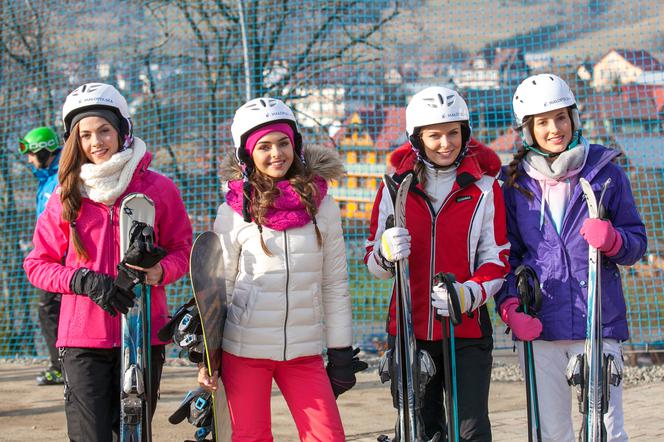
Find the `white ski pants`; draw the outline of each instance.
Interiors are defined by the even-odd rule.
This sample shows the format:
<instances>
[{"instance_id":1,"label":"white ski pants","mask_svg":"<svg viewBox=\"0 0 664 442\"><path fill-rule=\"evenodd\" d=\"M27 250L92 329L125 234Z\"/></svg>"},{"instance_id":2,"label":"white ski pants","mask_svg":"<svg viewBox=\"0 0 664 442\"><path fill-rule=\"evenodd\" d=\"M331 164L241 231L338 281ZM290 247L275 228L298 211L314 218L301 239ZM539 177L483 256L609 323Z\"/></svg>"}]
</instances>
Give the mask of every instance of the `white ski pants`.
<instances>
[{"instance_id":1,"label":"white ski pants","mask_svg":"<svg viewBox=\"0 0 664 442\"><path fill-rule=\"evenodd\" d=\"M544 442L573 442L577 439L573 428L572 413L578 413L578 405L575 388L568 385L566 377L566 370L569 360L575 355L584 353L584 341L548 341L534 340L533 345L533 352L535 360L538 397L542 438ZM622 402L622 381L618 387L610 386L610 399L608 412L603 416L607 432L607 438L609 442L627 441L628 437L624 427L624 420ZM616 363L621 370L623 366L622 346L619 341L604 338L603 343L604 353L613 355ZM525 373L523 342L517 342L517 345L522 373Z\"/></svg>"}]
</instances>

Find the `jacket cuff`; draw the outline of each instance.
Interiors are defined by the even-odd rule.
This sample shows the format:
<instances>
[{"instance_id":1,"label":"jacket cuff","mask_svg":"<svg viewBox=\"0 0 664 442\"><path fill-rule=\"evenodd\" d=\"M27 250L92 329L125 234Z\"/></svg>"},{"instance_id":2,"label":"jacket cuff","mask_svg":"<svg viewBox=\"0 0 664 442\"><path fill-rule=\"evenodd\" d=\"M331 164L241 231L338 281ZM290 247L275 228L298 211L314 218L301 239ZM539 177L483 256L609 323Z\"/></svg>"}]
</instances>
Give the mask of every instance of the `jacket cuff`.
<instances>
[{"instance_id":1,"label":"jacket cuff","mask_svg":"<svg viewBox=\"0 0 664 442\"><path fill-rule=\"evenodd\" d=\"M500 305L499 310L500 315L504 323L509 326L509 313L517 308L518 308L519 301L515 297L510 297Z\"/></svg>"},{"instance_id":2,"label":"jacket cuff","mask_svg":"<svg viewBox=\"0 0 664 442\"><path fill-rule=\"evenodd\" d=\"M613 230L615 231L615 240L613 245L610 249L605 252L605 256L610 257L617 255L622 247L623 243L623 240L621 234L617 230Z\"/></svg>"}]
</instances>

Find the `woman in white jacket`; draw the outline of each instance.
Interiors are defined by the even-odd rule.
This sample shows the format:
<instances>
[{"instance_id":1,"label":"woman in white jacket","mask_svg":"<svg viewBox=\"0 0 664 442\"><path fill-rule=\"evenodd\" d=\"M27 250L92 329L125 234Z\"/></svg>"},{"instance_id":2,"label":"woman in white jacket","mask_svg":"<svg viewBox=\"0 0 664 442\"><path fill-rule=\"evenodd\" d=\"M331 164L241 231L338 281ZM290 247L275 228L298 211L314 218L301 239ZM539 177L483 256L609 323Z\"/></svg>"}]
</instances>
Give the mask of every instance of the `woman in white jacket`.
<instances>
[{"instance_id":1,"label":"woman in white jacket","mask_svg":"<svg viewBox=\"0 0 664 442\"><path fill-rule=\"evenodd\" d=\"M302 440L344 441L345 437L335 398L355 385L355 373L367 367L354 356L352 347L351 304L348 289L346 258L339 207L327 193L327 180L341 178L343 166L335 150L303 146L293 112L280 100L265 97L251 100L237 110L231 127L236 154L224 171L229 187L225 203L220 206L214 228L222 240L228 299L228 312L224 330L221 376L225 389L232 423L233 441L271 441L270 404L271 385L274 378L288 404ZM199 370L199 383L210 389L215 383L203 365ZM326 369L321 355L324 344L327 348L328 362Z\"/></svg>"}]
</instances>

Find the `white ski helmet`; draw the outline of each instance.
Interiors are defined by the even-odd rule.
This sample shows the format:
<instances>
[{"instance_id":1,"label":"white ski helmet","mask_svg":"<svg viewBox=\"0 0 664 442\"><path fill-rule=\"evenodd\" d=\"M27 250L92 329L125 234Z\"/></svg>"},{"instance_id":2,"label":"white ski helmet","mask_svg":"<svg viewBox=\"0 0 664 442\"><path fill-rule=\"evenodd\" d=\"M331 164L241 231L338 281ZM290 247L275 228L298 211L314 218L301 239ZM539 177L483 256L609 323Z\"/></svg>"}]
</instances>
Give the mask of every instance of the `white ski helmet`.
<instances>
[{"instance_id":1,"label":"white ski helmet","mask_svg":"<svg viewBox=\"0 0 664 442\"><path fill-rule=\"evenodd\" d=\"M71 92L66 98L62 112L65 139L67 139L71 131L71 122L76 115L82 112L95 109L104 109L109 110L116 114L119 120L121 136L124 141L124 147L128 147L133 140L132 135L132 125L128 106L125 99L116 88L111 85L102 83L86 83Z\"/></svg>"},{"instance_id":2,"label":"white ski helmet","mask_svg":"<svg viewBox=\"0 0 664 442\"><path fill-rule=\"evenodd\" d=\"M458 166L465 156L472 129L469 119L469 112L466 102L456 91L443 87L434 86L421 90L412 97L406 109L406 130L409 141L419 160L431 167L438 167L429 160L425 154L423 144L419 135L419 129L425 126L442 123L461 122L462 148L453 165Z\"/></svg>"},{"instance_id":3,"label":"white ski helmet","mask_svg":"<svg viewBox=\"0 0 664 442\"><path fill-rule=\"evenodd\" d=\"M237 109L233 118L231 129L232 136L235 149L236 157L240 162L245 163L250 159L244 147L248 136L255 130L266 125L277 122L285 122L292 126L294 134L294 149L296 154L301 157L302 151L302 140L295 117L291 109L281 100L268 97L261 97L250 100Z\"/></svg>"},{"instance_id":4,"label":"white ski helmet","mask_svg":"<svg viewBox=\"0 0 664 442\"><path fill-rule=\"evenodd\" d=\"M407 134L412 143L418 132L419 128L433 124L453 122L462 122L467 123L462 128L464 144L468 141L470 137L471 127L469 121L469 113L467 105L463 98L454 90L443 87L434 86L422 90L415 94L410 101L406 109L406 128ZM419 145L419 140L415 142Z\"/></svg>"},{"instance_id":5,"label":"white ski helmet","mask_svg":"<svg viewBox=\"0 0 664 442\"><path fill-rule=\"evenodd\" d=\"M524 121L527 117L563 108L571 108L574 131L580 131L581 127L579 114L576 105L576 100L573 93L565 81L553 74L538 74L529 77L522 81L515 91L513 98L513 109L517 127L522 133L524 141L529 147L534 145L534 138L527 126L524 126Z\"/></svg>"}]
</instances>

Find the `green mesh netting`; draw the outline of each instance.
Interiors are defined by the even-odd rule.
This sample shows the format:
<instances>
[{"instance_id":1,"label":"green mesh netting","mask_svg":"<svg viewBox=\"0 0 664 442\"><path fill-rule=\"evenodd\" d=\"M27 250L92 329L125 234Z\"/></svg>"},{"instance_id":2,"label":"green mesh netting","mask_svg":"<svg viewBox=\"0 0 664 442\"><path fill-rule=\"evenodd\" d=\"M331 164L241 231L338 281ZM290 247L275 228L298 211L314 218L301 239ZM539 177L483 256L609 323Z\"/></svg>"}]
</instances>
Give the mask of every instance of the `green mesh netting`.
<instances>
[{"instance_id":1,"label":"green mesh netting","mask_svg":"<svg viewBox=\"0 0 664 442\"><path fill-rule=\"evenodd\" d=\"M372 201L392 149L405 142L405 104L413 93L431 84L457 88L470 104L474 137L494 148L508 163L516 140L511 128L511 97L517 84L529 74L550 71L564 78L576 92L587 139L619 149L648 229L649 249L645 260L623 271L633 347L664 345L664 244L662 196L664 177L662 122L664 103L664 56L664 6L659 0L457 1L393 0L337 1L178 0L164 1L108 0L104 1L4 0L0 1L0 211L2 231L0 238L0 357L47 355L37 321L37 291L30 286L21 267L35 224L34 181L16 141L34 126L49 125L61 132L60 109L67 93L84 82L99 81L113 84L128 98L137 134L145 140L154 155L153 167L174 179L181 190L196 233L209 229L222 196L218 175L219 162L231 146L229 122L235 108L249 96L268 95L284 99L296 109L307 142L333 143L346 163L349 177L332 188L344 215L355 322L355 340L367 351L384 343L384 320L390 286L371 278L362 262ZM190 297L186 278L169 288L169 301L173 308ZM497 348L511 345L500 321L495 321Z\"/></svg>"}]
</instances>

